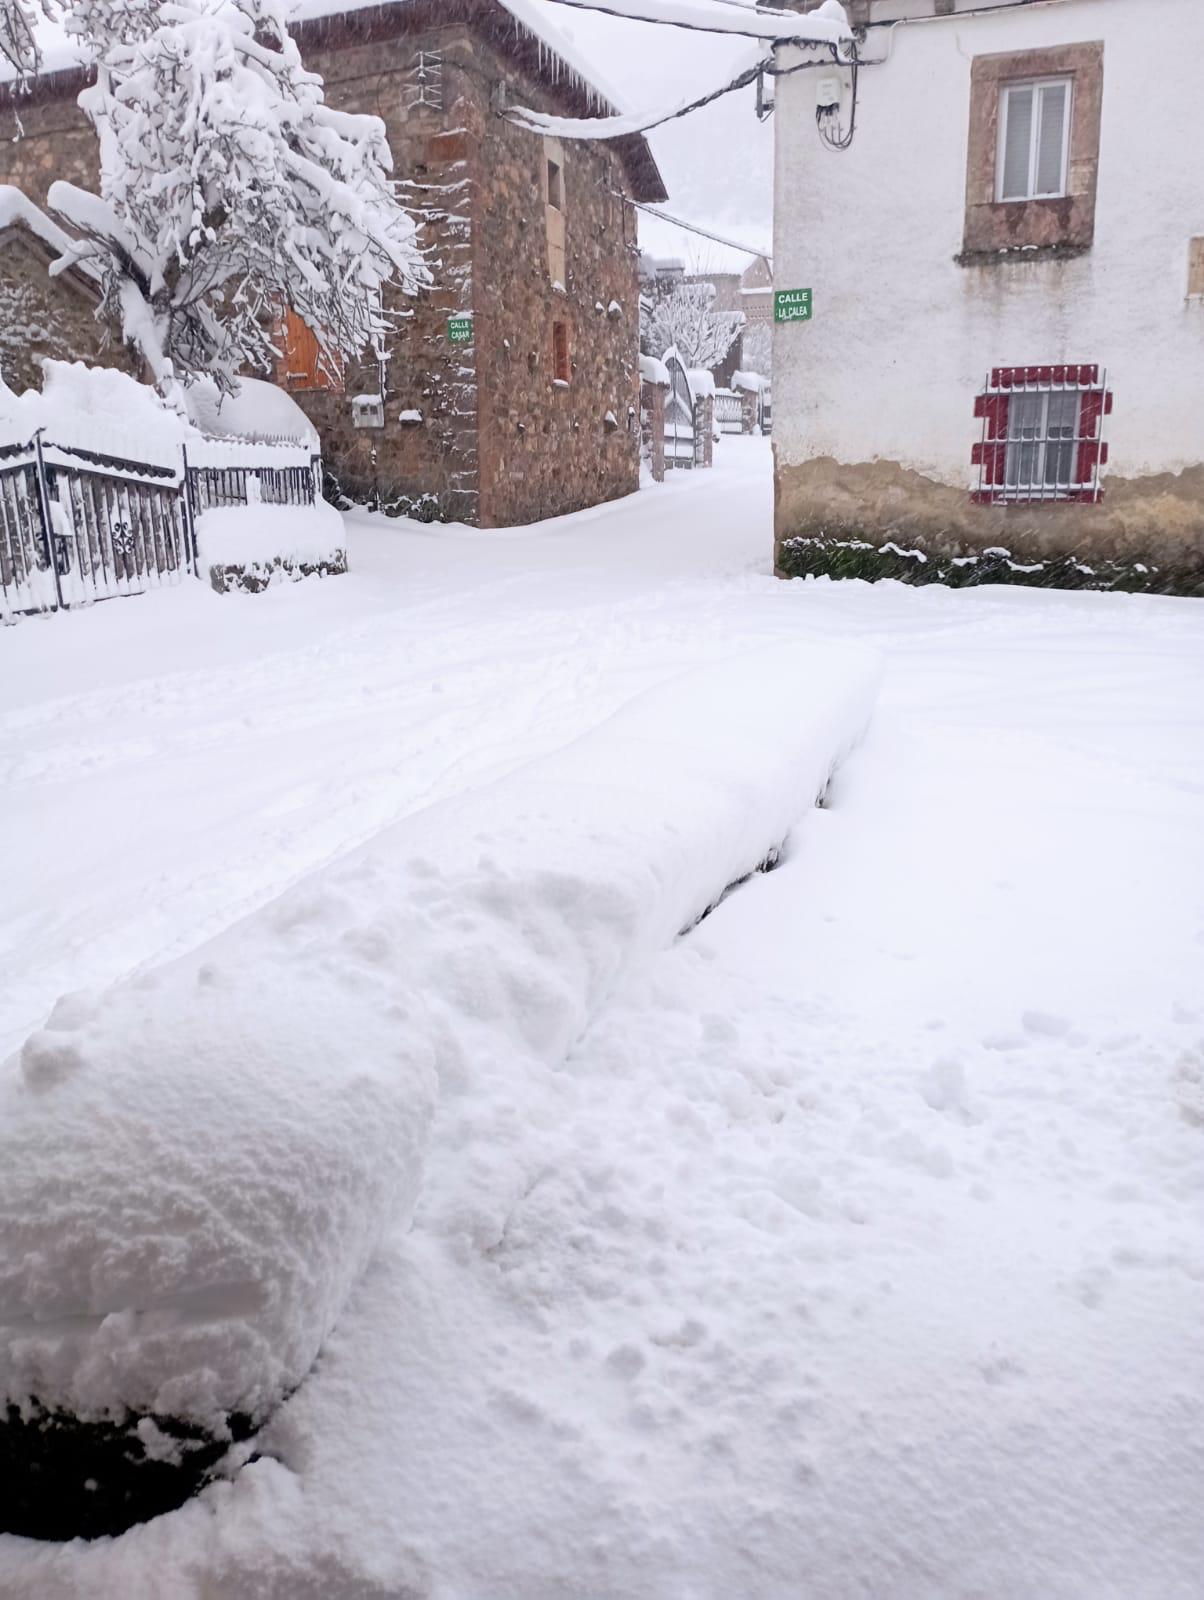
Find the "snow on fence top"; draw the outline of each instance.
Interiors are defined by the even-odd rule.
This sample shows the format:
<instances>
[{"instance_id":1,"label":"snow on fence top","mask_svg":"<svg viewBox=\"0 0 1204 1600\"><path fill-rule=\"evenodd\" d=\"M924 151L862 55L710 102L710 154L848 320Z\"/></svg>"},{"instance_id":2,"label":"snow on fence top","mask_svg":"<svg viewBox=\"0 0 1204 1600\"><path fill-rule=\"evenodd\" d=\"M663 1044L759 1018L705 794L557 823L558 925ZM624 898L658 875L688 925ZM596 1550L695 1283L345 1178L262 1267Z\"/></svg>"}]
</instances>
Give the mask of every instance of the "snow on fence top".
<instances>
[{"instance_id":1,"label":"snow on fence top","mask_svg":"<svg viewBox=\"0 0 1204 1600\"><path fill-rule=\"evenodd\" d=\"M261 1419L306 1375L385 1230L407 1222L417 1199L433 1111L444 1103L422 1203L450 1234L486 1239L513 1178L504 1148L478 1176L480 1214L466 1214L456 1166L464 1119L514 1095L515 1078L560 1062L621 975L673 940L779 844L865 728L876 691L878 664L859 651L791 642L687 674L637 699L584 739L491 785L395 825L187 957L96 995L69 996L0 1072L0 1404L37 1402L86 1420L137 1414L189 1420L219 1434L231 1414Z\"/></svg>"},{"instance_id":2,"label":"snow on fence top","mask_svg":"<svg viewBox=\"0 0 1204 1600\"><path fill-rule=\"evenodd\" d=\"M717 392L717 386L712 372L707 369L687 369L687 377L692 393L696 399L709 397L713 398Z\"/></svg>"},{"instance_id":3,"label":"snow on fence top","mask_svg":"<svg viewBox=\"0 0 1204 1600\"><path fill-rule=\"evenodd\" d=\"M184 445L192 465L231 467L276 466L309 466L318 449L318 437L290 396L265 383L247 379L243 392L220 403L215 386L200 384L186 393L192 421L169 409L154 390L119 370L50 360L43 362L43 389L16 394L0 381L0 447L28 444L40 430L45 440L69 452L78 450L180 474ZM229 431L212 438L207 424L215 428L227 423Z\"/></svg>"},{"instance_id":4,"label":"snow on fence top","mask_svg":"<svg viewBox=\"0 0 1204 1600\"><path fill-rule=\"evenodd\" d=\"M766 387L767 381L760 373L740 370L735 372L732 379L732 389L737 390L742 390L759 393Z\"/></svg>"}]
</instances>

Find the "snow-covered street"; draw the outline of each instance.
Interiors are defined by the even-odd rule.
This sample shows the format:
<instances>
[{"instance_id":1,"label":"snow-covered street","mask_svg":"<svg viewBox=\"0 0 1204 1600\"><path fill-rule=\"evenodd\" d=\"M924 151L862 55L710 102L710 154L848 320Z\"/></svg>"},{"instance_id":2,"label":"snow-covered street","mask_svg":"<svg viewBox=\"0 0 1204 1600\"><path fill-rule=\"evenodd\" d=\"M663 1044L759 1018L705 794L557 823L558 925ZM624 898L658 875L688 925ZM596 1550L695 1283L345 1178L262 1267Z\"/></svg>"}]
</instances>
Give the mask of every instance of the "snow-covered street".
<instances>
[{"instance_id":1,"label":"snow-covered street","mask_svg":"<svg viewBox=\"0 0 1204 1600\"><path fill-rule=\"evenodd\" d=\"M0 1536L0 1594L7 1599L251 1600L1198 1600L1204 1561L1204 634L1197 601L1014 589L780 582L768 575L772 488L768 441L727 438L715 466L554 524L486 533L353 517L349 576L218 598L201 584L0 630L0 801L7 847L0 911L0 1047L13 1051L64 991L99 987L188 951L399 819L489 784L595 729L648 688L785 641L860 647L881 655L883 684L867 738L789 835L785 858L619 984L565 1060L505 1081L479 1073L438 1105L413 1229L389 1237L312 1372L259 1438L256 1458L184 1508L115 1539L56 1547Z\"/></svg>"}]
</instances>

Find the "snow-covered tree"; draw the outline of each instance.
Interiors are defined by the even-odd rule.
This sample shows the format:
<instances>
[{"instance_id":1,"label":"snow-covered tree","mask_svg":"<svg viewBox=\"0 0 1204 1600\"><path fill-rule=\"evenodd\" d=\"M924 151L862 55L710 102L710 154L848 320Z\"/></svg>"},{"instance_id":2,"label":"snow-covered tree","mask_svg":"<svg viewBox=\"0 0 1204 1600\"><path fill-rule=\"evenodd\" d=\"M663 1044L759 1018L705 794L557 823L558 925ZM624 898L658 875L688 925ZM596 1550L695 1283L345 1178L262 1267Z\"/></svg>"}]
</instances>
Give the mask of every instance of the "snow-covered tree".
<instances>
[{"instance_id":1,"label":"snow-covered tree","mask_svg":"<svg viewBox=\"0 0 1204 1600\"><path fill-rule=\"evenodd\" d=\"M755 323L745 328L744 333L742 362L745 370L757 373L765 377L772 377L772 327L765 323Z\"/></svg>"},{"instance_id":2,"label":"snow-covered tree","mask_svg":"<svg viewBox=\"0 0 1204 1600\"><path fill-rule=\"evenodd\" d=\"M305 69L285 24L286 0L72 0L66 23L97 62L97 80L79 99L99 138L101 175L99 195L60 181L50 188L49 202L81 235L81 243L55 266L57 271L84 257L101 268L104 309L141 352L164 393L204 372L229 388L240 366L270 366L280 317L290 308L313 330L328 365L359 353L387 331L382 291L393 282L412 292L426 277L411 220L396 201L384 124L378 118L340 113L326 105L321 79Z\"/></svg>"},{"instance_id":3,"label":"snow-covered tree","mask_svg":"<svg viewBox=\"0 0 1204 1600\"><path fill-rule=\"evenodd\" d=\"M15 71L19 82L26 82L36 71L40 58L37 34L37 24L47 12L43 10L42 0L0 0L0 59L8 62Z\"/></svg>"},{"instance_id":4,"label":"snow-covered tree","mask_svg":"<svg viewBox=\"0 0 1204 1600\"><path fill-rule=\"evenodd\" d=\"M715 286L704 280L686 280L652 300L641 331L641 344L645 354L659 356L674 346L683 364L689 369L711 369L722 363L744 324L742 312L716 312L711 308L716 294Z\"/></svg>"}]
</instances>

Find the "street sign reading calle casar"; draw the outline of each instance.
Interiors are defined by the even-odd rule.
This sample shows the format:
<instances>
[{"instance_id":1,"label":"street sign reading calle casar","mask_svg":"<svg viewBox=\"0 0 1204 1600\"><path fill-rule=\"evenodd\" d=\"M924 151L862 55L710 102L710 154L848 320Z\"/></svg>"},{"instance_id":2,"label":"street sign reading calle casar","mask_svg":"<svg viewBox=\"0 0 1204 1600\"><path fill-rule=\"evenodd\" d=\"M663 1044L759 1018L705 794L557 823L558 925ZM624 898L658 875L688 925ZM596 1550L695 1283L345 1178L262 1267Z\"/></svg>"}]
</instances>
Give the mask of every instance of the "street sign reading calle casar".
<instances>
[{"instance_id":1,"label":"street sign reading calle casar","mask_svg":"<svg viewBox=\"0 0 1204 1600\"><path fill-rule=\"evenodd\" d=\"M812 289L801 289L774 291L774 320L779 323L810 320L812 316Z\"/></svg>"}]
</instances>

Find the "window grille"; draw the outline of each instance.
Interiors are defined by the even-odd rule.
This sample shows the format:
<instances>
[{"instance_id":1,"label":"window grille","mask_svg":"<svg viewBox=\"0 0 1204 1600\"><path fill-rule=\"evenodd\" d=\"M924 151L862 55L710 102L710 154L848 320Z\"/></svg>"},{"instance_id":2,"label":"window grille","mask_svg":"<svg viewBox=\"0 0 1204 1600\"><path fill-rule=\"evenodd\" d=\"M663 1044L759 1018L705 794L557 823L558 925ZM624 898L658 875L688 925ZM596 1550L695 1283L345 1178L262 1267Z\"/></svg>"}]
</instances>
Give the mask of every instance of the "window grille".
<instances>
[{"instance_id":1,"label":"window grille","mask_svg":"<svg viewBox=\"0 0 1204 1600\"><path fill-rule=\"evenodd\" d=\"M421 107L437 110L444 109L443 68L443 54L437 51L418 50L415 55L403 89L403 103L406 109Z\"/></svg>"},{"instance_id":2,"label":"window grille","mask_svg":"<svg viewBox=\"0 0 1204 1600\"><path fill-rule=\"evenodd\" d=\"M981 421L981 439L974 447L972 462L979 470L974 498L981 503L1096 502L1101 499L1100 468L1108 462L1108 446L1102 437L1104 417L1112 413L1112 396L1097 364L992 369L975 404L975 417Z\"/></svg>"},{"instance_id":3,"label":"window grille","mask_svg":"<svg viewBox=\"0 0 1204 1600\"><path fill-rule=\"evenodd\" d=\"M1071 121L1072 79L1054 78L1007 85L1001 94L997 197L1001 202L1063 197L1067 191L1067 167Z\"/></svg>"}]
</instances>

